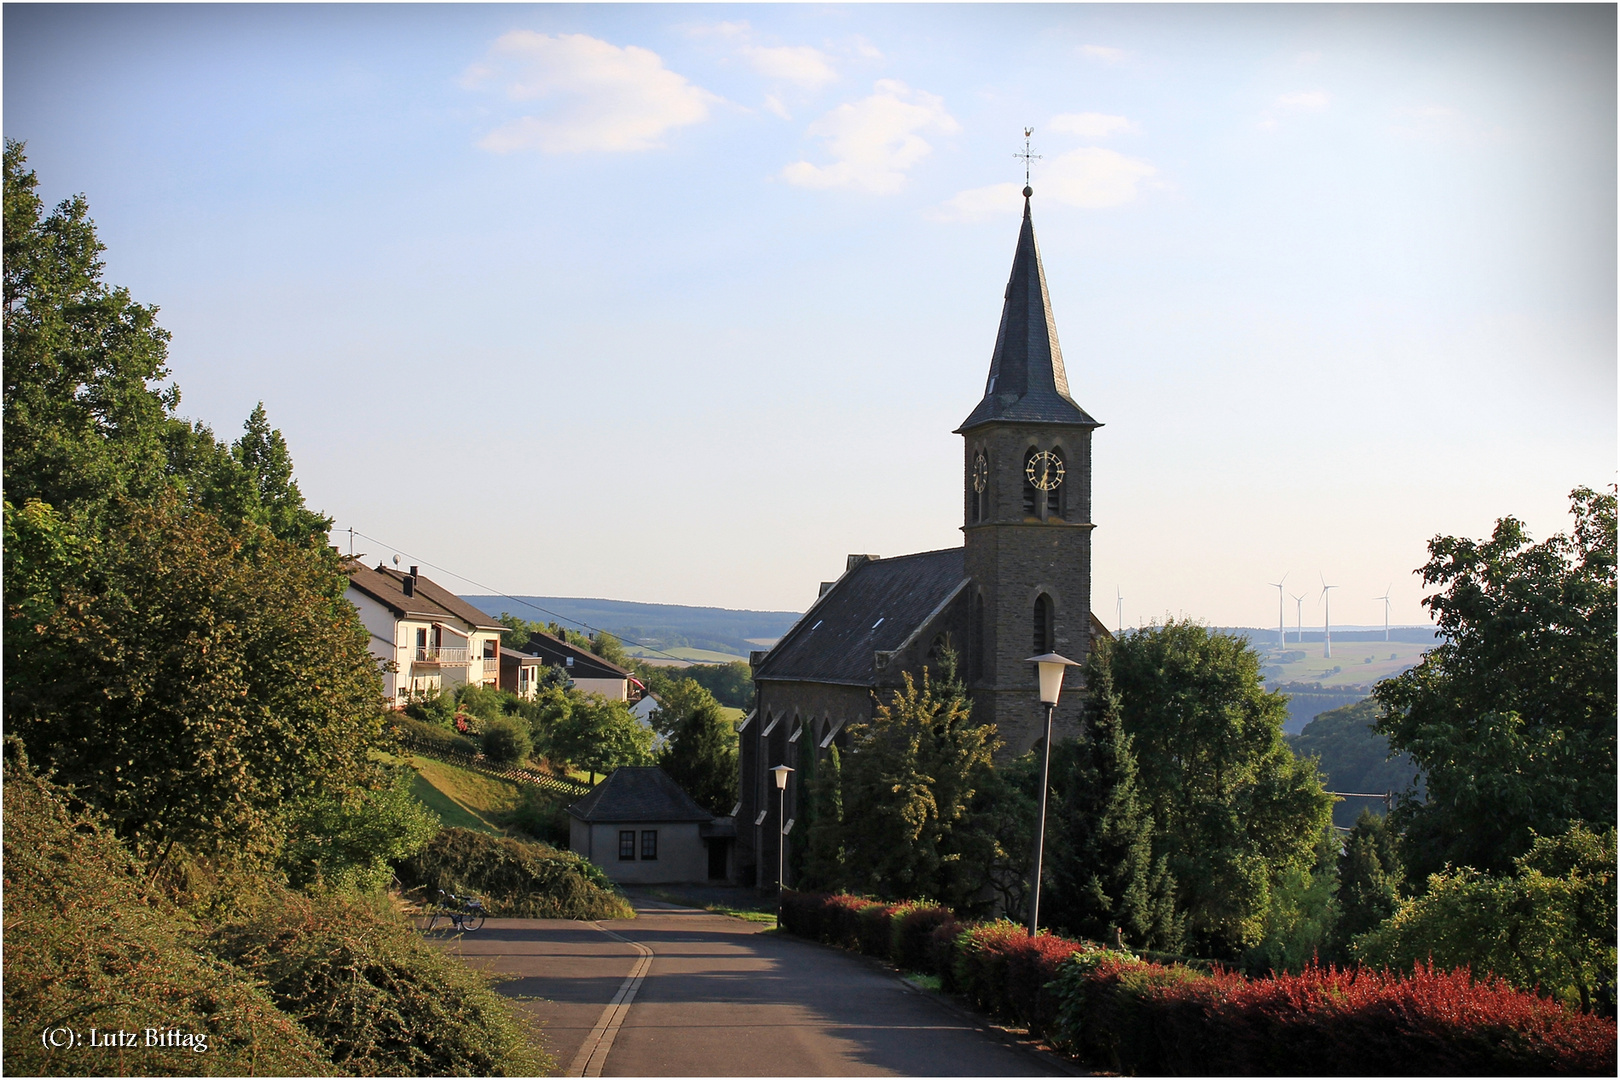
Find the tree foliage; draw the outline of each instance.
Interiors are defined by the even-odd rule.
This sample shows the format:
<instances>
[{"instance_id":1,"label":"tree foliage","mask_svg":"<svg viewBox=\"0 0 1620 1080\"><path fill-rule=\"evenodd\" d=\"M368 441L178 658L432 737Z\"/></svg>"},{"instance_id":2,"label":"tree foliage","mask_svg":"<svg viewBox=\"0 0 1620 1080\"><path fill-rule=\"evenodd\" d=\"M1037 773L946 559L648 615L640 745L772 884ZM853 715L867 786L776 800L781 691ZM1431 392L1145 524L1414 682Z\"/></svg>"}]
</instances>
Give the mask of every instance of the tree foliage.
<instances>
[{"instance_id":1,"label":"tree foliage","mask_svg":"<svg viewBox=\"0 0 1620 1080\"><path fill-rule=\"evenodd\" d=\"M342 799L383 780L368 751L385 743L379 673L352 607L334 594L330 563L320 554L267 537L250 552L212 516L165 498L147 505L115 504L120 526L98 537L85 537L42 502L6 510L6 721L8 730L21 735L35 760L108 815L120 837L148 855L176 840L198 850L227 846L270 852L284 835L283 808L318 793Z\"/></svg>"},{"instance_id":2,"label":"tree foliage","mask_svg":"<svg viewBox=\"0 0 1620 1080\"><path fill-rule=\"evenodd\" d=\"M1115 927L1134 945L1173 953L1180 947L1182 933L1167 856L1153 852L1154 822L1139 789L1136 764L1121 716L1121 702L1114 690L1107 660L1095 660L1087 685L1086 724L1080 740L1061 756L1073 766L1060 788L1065 791L1049 826L1049 871L1043 884L1042 920L1063 932L1097 941L1113 942ZM1093 656L1111 646L1105 638L1093 644Z\"/></svg>"},{"instance_id":3,"label":"tree foliage","mask_svg":"<svg viewBox=\"0 0 1620 1080\"><path fill-rule=\"evenodd\" d=\"M1345 838L1338 862L1337 898L1339 913L1332 952L1335 959L1347 959L1350 941L1386 921L1400 904L1404 872L1398 853L1398 837L1390 826L1387 818L1364 809Z\"/></svg>"},{"instance_id":4,"label":"tree foliage","mask_svg":"<svg viewBox=\"0 0 1620 1080\"><path fill-rule=\"evenodd\" d=\"M1477 972L1489 971L1523 989L1540 989L1587 1011L1597 1008L1612 1015L1615 1009L1616 937L1616 832L1611 828L1599 833L1577 823L1558 837L1533 837L1528 852L1514 860L1512 876L1494 876L1466 866L1430 876L1424 893L1402 903L1389 920L1355 941L1352 950L1364 963L1402 968L1426 959L1443 968L1467 966Z\"/></svg>"},{"instance_id":5,"label":"tree foliage","mask_svg":"<svg viewBox=\"0 0 1620 1080\"><path fill-rule=\"evenodd\" d=\"M992 773L992 756L996 746L993 729L973 723L965 693L951 675L936 683L925 670L919 682L907 675L904 687L876 709L871 722L849 725L849 748L836 771L838 787L836 819L818 805L817 829L834 831L834 837L823 836L816 866L829 866L826 847L836 845L840 881L827 883L889 899L934 898L952 906L968 907L987 881L983 857L988 849L973 812L976 795Z\"/></svg>"},{"instance_id":6,"label":"tree foliage","mask_svg":"<svg viewBox=\"0 0 1620 1080\"><path fill-rule=\"evenodd\" d=\"M1190 621L1170 621L1128 635L1093 653L1090 678L1101 678L1105 669L1120 699L1121 714L1137 758L1139 784L1155 824L1155 853L1166 857L1177 886L1177 909L1186 917L1189 945L1206 955L1235 957L1261 940L1270 893L1289 868L1310 868L1318 838L1329 821L1331 804L1310 762L1297 761L1281 736L1286 703L1261 687L1258 656L1240 639L1218 634Z\"/></svg>"},{"instance_id":7,"label":"tree foliage","mask_svg":"<svg viewBox=\"0 0 1620 1080\"><path fill-rule=\"evenodd\" d=\"M1488 541L1441 536L1431 541L1422 581L1441 590L1424 599L1446 640L1413 669L1380 684L1375 693L1385 713L1376 726L1394 749L1412 755L1427 777L1427 800L1407 799L1394 811L1409 869L1417 882L1448 864L1502 873L1530 846L1532 834L1555 835L1571 820L1613 827L1616 820L1616 496L1578 487L1570 496L1575 528L1536 545L1514 517L1501 518Z\"/></svg>"},{"instance_id":8,"label":"tree foliage","mask_svg":"<svg viewBox=\"0 0 1620 1080\"><path fill-rule=\"evenodd\" d=\"M654 723L666 736L666 741L656 761L700 806L718 815L729 814L737 799L739 741L734 725L724 716L719 705L709 693L695 682L683 681L675 686L685 689L679 702L673 693L664 698L662 708L654 713Z\"/></svg>"}]
</instances>

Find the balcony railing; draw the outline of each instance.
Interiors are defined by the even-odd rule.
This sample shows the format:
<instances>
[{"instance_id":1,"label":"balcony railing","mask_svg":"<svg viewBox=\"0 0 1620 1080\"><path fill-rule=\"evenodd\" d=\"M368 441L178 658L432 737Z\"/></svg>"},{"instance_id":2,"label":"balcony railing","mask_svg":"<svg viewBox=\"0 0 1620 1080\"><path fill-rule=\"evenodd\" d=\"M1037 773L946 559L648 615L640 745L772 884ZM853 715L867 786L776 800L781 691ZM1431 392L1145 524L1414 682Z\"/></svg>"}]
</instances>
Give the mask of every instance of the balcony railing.
<instances>
[{"instance_id":1,"label":"balcony railing","mask_svg":"<svg viewBox=\"0 0 1620 1080\"><path fill-rule=\"evenodd\" d=\"M500 662L498 658L484 658L482 662L483 666L483 675L485 678L494 677L498 678L500 673Z\"/></svg>"},{"instance_id":2,"label":"balcony railing","mask_svg":"<svg viewBox=\"0 0 1620 1080\"><path fill-rule=\"evenodd\" d=\"M420 646L415 649L415 661L421 663L434 663L442 665L464 665L468 663L468 649L464 647L450 647Z\"/></svg>"}]
</instances>

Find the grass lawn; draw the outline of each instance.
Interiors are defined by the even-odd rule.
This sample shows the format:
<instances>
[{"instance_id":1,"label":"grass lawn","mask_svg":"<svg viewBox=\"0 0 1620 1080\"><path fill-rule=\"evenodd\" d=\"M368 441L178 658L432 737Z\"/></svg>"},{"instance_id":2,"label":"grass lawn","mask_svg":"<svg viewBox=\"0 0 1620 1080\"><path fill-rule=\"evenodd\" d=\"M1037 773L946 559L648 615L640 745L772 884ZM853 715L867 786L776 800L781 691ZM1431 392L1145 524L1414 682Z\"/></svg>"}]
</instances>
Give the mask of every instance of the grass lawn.
<instances>
[{"instance_id":1,"label":"grass lawn","mask_svg":"<svg viewBox=\"0 0 1620 1080\"><path fill-rule=\"evenodd\" d=\"M744 709L728 707L721 705L720 709L723 717L734 724L744 719L747 714Z\"/></svg>"},{"instance_id":2,"label":"grass lawn","mask_svg":"<svg viewBox=\"0 0 1620 1080\"><path fill-rule=\"evenodd\" d=\"M494 823L493 819L521 805L521 794L516 784L425 757L412 756L409 761L416 773L411 785L412 793L425 805L439 815L444 825L470 829L496 835L505 835L506 831Z\"/></svg>"}]
</instances>

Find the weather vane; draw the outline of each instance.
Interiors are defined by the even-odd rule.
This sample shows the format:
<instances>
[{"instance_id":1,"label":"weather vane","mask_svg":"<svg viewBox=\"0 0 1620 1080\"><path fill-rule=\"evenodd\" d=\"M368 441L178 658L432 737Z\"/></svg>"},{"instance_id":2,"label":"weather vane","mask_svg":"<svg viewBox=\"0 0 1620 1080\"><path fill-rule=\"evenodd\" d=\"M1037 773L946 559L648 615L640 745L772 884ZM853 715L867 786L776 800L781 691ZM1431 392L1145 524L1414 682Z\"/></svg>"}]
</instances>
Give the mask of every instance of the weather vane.
<instances>
[{"instance_id":1,"label":"weather vane","mask_svg":"<svg viewBox=\"0 0 1620 1080\"><path fill-rule=\"evenodd\" d=\"M1026 144L1023 153L1015 153L1014 157L1024 160L1026 174L1025 195L1027 196L1031 193L1029 189L1030 181L1030 167L1032 162L1041 159L1041 155L1033 153L1031 148L1030 139L1033 133L1033 128L1025 127L1024 134Z\"/></svg>"}]
</instances>

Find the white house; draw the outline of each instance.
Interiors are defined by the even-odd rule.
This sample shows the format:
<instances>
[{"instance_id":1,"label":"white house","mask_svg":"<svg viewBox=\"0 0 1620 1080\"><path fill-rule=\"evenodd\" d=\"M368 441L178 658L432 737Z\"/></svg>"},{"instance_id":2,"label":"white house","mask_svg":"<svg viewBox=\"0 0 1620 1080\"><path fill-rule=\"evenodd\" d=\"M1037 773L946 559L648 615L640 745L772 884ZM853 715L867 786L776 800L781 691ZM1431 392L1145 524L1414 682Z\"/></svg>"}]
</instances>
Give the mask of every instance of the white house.
<instances>
[{"instance_id":1,"label":"white house","mask_svg":"<svg viewBox=\"0 0 1620 1080\"><path fill-rule=\"evenodd\" d=\"M372 654L393 666L384 672L384 691L391 704L401 707L412 695L426 695L465 684L498 685L500 674L500 636L505 626L419 574L416 565L408 573L382 565L372 569L351 561L346 568L351 578L345 597L354 604L369 634Z\"/></svg>"}]
</instances>

